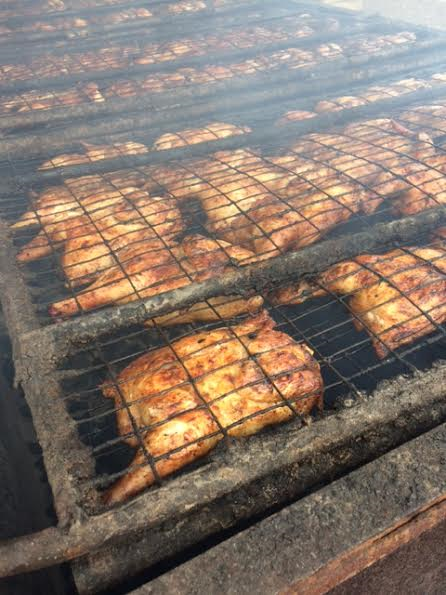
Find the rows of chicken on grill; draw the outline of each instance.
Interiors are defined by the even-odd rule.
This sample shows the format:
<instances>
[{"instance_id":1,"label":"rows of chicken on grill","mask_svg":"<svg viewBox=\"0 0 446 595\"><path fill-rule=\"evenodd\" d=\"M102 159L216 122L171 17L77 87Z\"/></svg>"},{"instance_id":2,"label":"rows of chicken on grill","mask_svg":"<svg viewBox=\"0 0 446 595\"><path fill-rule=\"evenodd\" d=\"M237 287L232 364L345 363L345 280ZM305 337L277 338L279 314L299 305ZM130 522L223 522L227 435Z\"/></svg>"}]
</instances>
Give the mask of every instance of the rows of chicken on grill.
<instances>
[{"instance_id":1,"label":"rows of chicken on grill","mask_svg":"<svg viewBox=\"0 0 446 595\"><path fill-rule=\"evenodd\" d=\"M135 43L124 46L116 44L97 50L59 54L41 54L26 62L4 63L0 65L0 81L24 81L37 78L51 78L89 72L109 72L115 69L125 69L129 72L137 66L159 64L184 58L205 56L211 52L218 52L256 48L262 39L264 46L280 43L297 41L303 37L311 37L314 33L313 29L296 18L284 19L286 26L268 27L259 26L212 35L203 35L166 42L142 44ZM336 60L363 53L379 55L399 47L409 46L416 41L416 35L412 32L403 31L398 33L383 35L362 35L339 44L335 43L320 44L307 49L292 46L274 51L268 51L233 62L222 63L219 57L218 64L206 63L202 66L180 68L170 72L155 72L134 80L127 80L106 84L100 93L105 97L110 96L127 97L149 92L156 92L190 84L207 84L240 76L252 76L262 72L283 68L296 69L307 69L329 60ZM27 103L39 103L39 95L31 93L23 96ZM74 90L70 90L71 101ZM64 101L62 93L59 100Z\"/></svg>"},{"instance_id":2,"label":"rows of chicken on grill","mask_svg":"<svg viewBox=\"0 0 446 595\"><path fill-rule=\"evenodd\" d=\"M116 9L116 11L102 12L100 16L88 10L103 7L111 7L122 4L122 0L44 0L40 2L26 3L20 6L21 2L14 2L14 8L0 6L0 19L8 19L21 16L42 18L46 15L60 14L60 17L45 21L34 21L27 25L5 27L6 33L12 31L16 32L39 31L54 31L82 27L90 23L96 24L103 17L102 24L112 24L124 22L129 18L150 18L153 13L146 8L138 7L139 8ZM203 0L174 0L163 6L156 5L151 9L154 13L161 9L162 13L173 14L193 13L203 11L210 6ZM63 12L72 10L79 11L87 11L85 15L73 19L63 16ZM211 0L215 9L231 4L232 0Z\"/></svg>"},{"instance_id":3,"label":"rows of chicken on grill","mask_svg":"<svg viewBox=\"0 0 446 595\"><path fill-rule=\"evenodd\" d=\"M446 107L440 104L407 110L394 119L385 118L350 124L339 132L307 134L286 149L270 156L251 149L218 152L205 158L68 179L31 197L31 206L12 227L39 232L17 253L19 262L31 262L57 251L71 297L50 304L51 317L63 318L100 307L127 303L230 273L236 269L311 245L353 217L365 217L384 207L395 216L411 215L446 203L446 157L433 140L438 126L433 121L445 118ZM442 228L433 233L429 244L401 247L382 254L362 254L263 295L250 294L217 297L146 321L147 326L158 328L196 322L221 322L220 328L190 332L168 345L145 353L101 386L104 396L114 400L119 436L137 451L131 467L103 496L107 504L120 502L209 452L224 436L240 437L322 407L323 383L319 364L310 346L277 329L265 307L287 308L326 295L339 295L357 330L367 330L378 359L427 335L446 320L446 233ZM191 205L200 212L200 229L191 231L189 218ZM95 149L104 152L142 150L129 143L123 147L109 146ZM232 320L244 314L242 322Z\"/></svg>"}]
</instances>

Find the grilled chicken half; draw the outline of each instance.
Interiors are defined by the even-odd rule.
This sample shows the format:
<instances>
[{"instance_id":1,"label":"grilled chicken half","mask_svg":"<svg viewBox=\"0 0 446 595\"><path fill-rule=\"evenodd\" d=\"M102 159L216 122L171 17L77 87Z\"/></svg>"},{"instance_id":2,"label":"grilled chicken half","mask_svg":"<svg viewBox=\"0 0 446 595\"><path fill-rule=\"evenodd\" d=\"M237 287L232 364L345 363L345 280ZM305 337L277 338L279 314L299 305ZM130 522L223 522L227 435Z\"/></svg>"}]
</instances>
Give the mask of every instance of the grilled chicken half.
<instances>
[{"instance_id":1,"label":"grilled chicken half","mask_svg":"<svg viewBox=\"0 0 446 595\"><path fill-rule=\"evenodd\" d=\"M232 263L245 264L252 262L254 255L245 249L233 246L223 241L216 241L199 235L187 236L178 246L169 247L158 237L134 241L111 254L100 255L98 259L114 259L114 264L98 275L92 284L74 298L70 298L54 303L50 308L50 314L55 317L69 317L78 313L109 305L122 304L152 296L185 286L195 281L201 281L230 272L233 267ZM231 318L240 314L258 310L263 304L262 297L243 298L235 296L214 298L205 303L199 303L181 312L177 312L157 318L156 323L163 325L179 324L198 320L207 321L217 320L221 318Z\"/></svg>"},{"instance_id":2,"label":"grilled chicken half","mask_svg":"<svg viewBox=\"0 0 446 595\"><path fill-rule=\"evenodd\" d=\"M167 476L208 453L224 437L224 432L233 437L249 436L267 426L288 420L296 414L308 415L314 407L322 408L323 383L318 362L313 357L311 349L305 343L297 343L286 334L274 329L275 323L265 311L235 326L199 332L173 342L171 346L154 350L138 358L120 373L115 384L106 382L102 387L103 395L114 400L117 411L118 432L128 444L138 448L131 469L105 493L105 503L112 504L122 502L154 483L155 477L143 451L143 446L155 462L156 473L161 477ZM129 414L140 431L140 440L135 436Z\"/></svg>"},{"instance_id":3,"label":"grilled chicken half","mask_svg":"<svg viewBox=\"0 0 446 595\"><path fill-rule=\"evenodd\" d=\"M382 201L381 196L375 195L333 168L291 154L268 159L246 150L215 153L213 158L194 163L188 168L166 171L164 167L151 172L152 179L162 181L170 194L179 200L199 199L207 217L206 227L209 232L221 239L253 251L258 257L269 258L287 250L300 248L313 243L334 227L359 212L373 212ZM153 190L153 181L143 188Z\"/></svg>"},{"instance_id":4,"label":"grilled chicken half","mask_svg":"<svg viewBox=\"0 0 446 595\"><path fill-rule=\"evenodd\" d=\"M385 357L389 351L411 343L435 330L436 326L446 321L446 242L440 241L429 247L416 247L393 250L381 255L364 254L352 260L342 262L329 268L312 281L304 280L279 290L273 294L272 300L276 305L299 304L311 298L333 293L348 296L347 303L357 330L366 329L369 333L376 352L379 358Z\"/></svg>"}]
</instances>

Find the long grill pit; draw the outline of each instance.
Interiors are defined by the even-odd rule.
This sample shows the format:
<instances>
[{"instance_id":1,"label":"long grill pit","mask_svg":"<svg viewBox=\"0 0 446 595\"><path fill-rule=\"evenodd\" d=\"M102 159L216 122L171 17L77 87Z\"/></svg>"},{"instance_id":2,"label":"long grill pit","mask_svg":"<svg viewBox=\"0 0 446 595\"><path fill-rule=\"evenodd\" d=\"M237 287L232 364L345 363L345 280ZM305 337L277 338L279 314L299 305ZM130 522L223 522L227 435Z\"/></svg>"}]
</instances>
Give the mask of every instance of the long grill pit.
<instances>
[{"instance_id":1,"label":"long grill pit","mask_svg":"<svg viewBox=\"0 0 446 595\"><path fill-rule=\"evenodd\" d=\"M231 2L163 2L150 7L160 31L113 19L131 9L121 3L49 3L37 22L34 4L22 3L16 13L0 12L7 29L0 69L0 165L4 183L0 193L0 295L13 346L17 380L22 385L31 410L53 494L59 526L0 545L0 572L6 576L70 560L79 593L102 590L216 535L268 514L444 421L446 286L445 134L446 128L445 44L442 34L285 1L274 11L253 0L236 7ZM36 36L13 60L15 39L30 31ZM71 19L82 19L90 36L83 38ZM95 36L102 22L111 37ZM53 37L41 39L43 21ZM62 30L68 37L51 50ZM202 11L199 30L192 28Z\"/></svg>"}]
</instances>

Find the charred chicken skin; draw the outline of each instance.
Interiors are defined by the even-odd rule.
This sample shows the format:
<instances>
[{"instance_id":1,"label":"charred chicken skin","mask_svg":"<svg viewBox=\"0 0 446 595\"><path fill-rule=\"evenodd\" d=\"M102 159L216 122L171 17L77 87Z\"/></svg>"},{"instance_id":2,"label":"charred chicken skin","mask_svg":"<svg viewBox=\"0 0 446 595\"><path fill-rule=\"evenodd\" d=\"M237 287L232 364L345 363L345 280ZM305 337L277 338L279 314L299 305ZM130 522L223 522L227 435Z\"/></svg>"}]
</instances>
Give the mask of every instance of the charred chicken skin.
<instances>
[{"instance_id":1,"label":"charred chicken skin","mask_svg":"<svg viewBox=\"0 0 446 595\"><path fill-rule=\"evenodd\" d=\"M300 304L311 298L333 293L349 296L347 302L357 330L366 329L371 336L372 343L379 358L385 357L389 351L411 343L435 330L437 324L443 323L446 319L446 246L444 240L429 247L419 247L393 250L382 255L363 254L352 260L344 261L331 267L321 274L313 281L304 280L274 292L272 301L277 304Z\"/></svg>"},{"instance_id":2,"label":"charred chicken skin","mask_svg":"<svg viewBox=\"0 0 446 595\"><path fill-rule=\"evenodd\" d=\"M296 413L307 416L314 407L322 408L323 383L318 362L313 358L311 349L303 343L297 343L286 334L274 329L275 322L264 312L235 326L199 332L173 342L171 346L158 349L139 357L119 374L116 384L107 383L102 386L103 395L114 400L117 411L118 432L128 444L138 448L130 470L105 493L105 503L112 504L122 502L153 484L156 480L142 448L155 460L155 468L159 477L165 477L206 454L224 437L223 430L233 437L249 436L267 426L289 420ZM135 435L129 414L140 431L142 444Z\"/></svg>"},{"instance_id":3,"label":"charred chicken skin","mask_svg":"<svg viewBox=\"0 0 446 595\"><path fill-rule=\"evenodd\" d=\"M233 261L243 264L252 261L254 254L242 248L234 247L223 241L217 241L197 235L186 237L179 246L167 247L160 238L144 239L131 243L105 256L114 259L115 263L97 276L95 281L75 297L54 303L50 308L50 315L57 317L68 317L78 313L113 304L122 304L152 296L187 285L195 281L201 281L231 271ZM178 324L197 320L208 321L234 317L240 314L256 311L264 301L258 296L248 299L228 296L223 298L214 298L205 303L196 304L188 309L157 318L156 323L163 325Z\"/></svg>"}]
</instances>

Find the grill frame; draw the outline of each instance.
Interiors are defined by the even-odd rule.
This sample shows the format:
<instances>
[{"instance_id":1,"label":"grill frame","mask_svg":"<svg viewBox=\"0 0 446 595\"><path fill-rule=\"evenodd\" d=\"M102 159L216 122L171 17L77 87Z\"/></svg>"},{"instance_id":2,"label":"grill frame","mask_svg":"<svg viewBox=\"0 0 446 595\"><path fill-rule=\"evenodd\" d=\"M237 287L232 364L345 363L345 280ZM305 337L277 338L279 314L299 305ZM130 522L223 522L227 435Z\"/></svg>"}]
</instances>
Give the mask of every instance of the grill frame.
<instances>
[{"instance_id":1,"label":"grill frame","mask_svg":"<svg viewBox=\"0 0 446 595\"><path fill-rule=\"evenodd\" d=\"M13 343L17 382L23 385L42 447L59 521L58 527L0 545L0 572L7 574L30 570L63 561L74 560L73 569L80 592L92 592L119 580L125 573L138 571L147 565L148 558L153 564L211 535L299 497L321 484L350 470L446 419L446 405L441 381L445 373L444 363L414 378L397 378L379 387L372 396L351 410L345 409L297 432L292 424L276 429L273 434L257 435L225 452L217 451L208 464L171 480L158 491L147 491L132 501L113 510L91 515L87 509L88 493L79 490L76 482L93 464L90 454L80 440L60 397L58 362L70 352L71 347L101 336L113 328L127 326L213 296L226 295L251 288L261 291L273 283L325 268L330 264L366 251L405 242L446 221L446 210L442 207L416 216L378 225L365 232L319 243L311 247L256 267L136 303L89 315L85 318L43 328L39 324L22 275L15 262L15 253L6 224L0 223L0 294ZM289 136L315 130L381 111L388 106L404 105L413 99L412 95L340 113L293 125ZM193 155L206 153L209 149L234 148L237 141L230 139L222 143L189 148ZM160 152L159 160L181 155L176 152ZM438 95L436 91L417 95L419 101ZM85 169L65 168L61 175L72 175ZM112 160L96 166L103 171L113 166ZM38 180L47 181L55 177L41 173ZM439 44L440 61L444 52L442 40ZM245 146L253 137L239 139ZM139 163L138 159L129 159L132 165Z\"/></svg>"}]
</instances>

